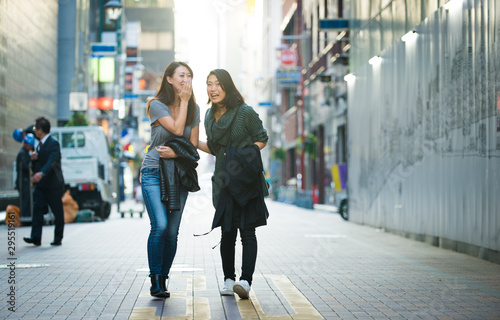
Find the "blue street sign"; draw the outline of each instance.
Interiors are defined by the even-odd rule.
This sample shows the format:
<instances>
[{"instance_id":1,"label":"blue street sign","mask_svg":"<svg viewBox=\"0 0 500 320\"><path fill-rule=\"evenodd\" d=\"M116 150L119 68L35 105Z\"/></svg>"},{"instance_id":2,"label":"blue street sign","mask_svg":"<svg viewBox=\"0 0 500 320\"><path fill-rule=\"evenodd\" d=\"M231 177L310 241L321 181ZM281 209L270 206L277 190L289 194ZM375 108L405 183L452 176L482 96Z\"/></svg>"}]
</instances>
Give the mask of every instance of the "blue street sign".
<instances>
[{"instance_id":1,"label":"blue street sign","mask_svg":"<svg viewBox=\"0 0 500 320\"><path fill-rule=\"evenodd\" d=\"M277 80L280 85L295 84L299 83L300 81L301 73L300 68L297 68L293 69L278 69L276 75Z\"/></svg>"},{"instance_id":2,"label":"blue street sign","mask_svg":"<svg viewBox=\"0 0 500 320\"><path fill-rule=\"evenodd\" d=\"M124 95L124 99L138 99L139 95L138 97L138 94L129 93L125 93Z\"/></svg>"},{"instance_id":3,"label":"blue street sign","mask_svg":"<svg viewBox=\"0 0 500 320\"><path fill-rule=\"evenodd\" d=\"M320 20L319 21L319 29L324 29L337 30L348 29L349 27L349 20L347 19L322 19Z\"/></svg>"},{"instance_id":4,"label":"blue street sign","mask_svg":"<svg viewBox=\"0 0 500 320\"><path fill-rule=\"evenodd\" d=\"M116 48L116 46L115 45L103 44L92 44L91 47L92 52L97 53L111 53L115 52Z\"/></svg>"}]
</instances>

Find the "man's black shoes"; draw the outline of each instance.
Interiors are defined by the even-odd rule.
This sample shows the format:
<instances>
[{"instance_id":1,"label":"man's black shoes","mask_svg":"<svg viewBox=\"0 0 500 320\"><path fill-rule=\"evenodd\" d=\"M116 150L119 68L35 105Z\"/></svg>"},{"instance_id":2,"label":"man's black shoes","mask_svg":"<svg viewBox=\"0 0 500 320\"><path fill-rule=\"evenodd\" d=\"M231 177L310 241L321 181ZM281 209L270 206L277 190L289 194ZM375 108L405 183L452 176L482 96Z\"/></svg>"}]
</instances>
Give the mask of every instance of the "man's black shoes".
<instances>
[{"instance_id":1,"label":"man's black shoes","mask_svg":"<svg viewBox=\"0 0 500 320\"><path fill-rule=\"evenodd\" d=\"M26 237L22 239L27 243L32 244L36 246L40 246L41 245L41 241L37 241L31 238L28 238ZM61 246L62 244L62 242L60 241L53 241L55 242L51 242L50 245L55 246Z\"/></svg>"},{"instance_id":2,"label":"man's black shoes","mask_svg":"<svg viewBox=\"0 0 500 320\"><path fill-rule=\"evenodd\" d=\"M39 241L34 240L30 238L29 238L26 237L22 239L27 243L32 244L34 244L36 246L40 246L41 244L41 242Z\"/></svg>"}]
</instances>

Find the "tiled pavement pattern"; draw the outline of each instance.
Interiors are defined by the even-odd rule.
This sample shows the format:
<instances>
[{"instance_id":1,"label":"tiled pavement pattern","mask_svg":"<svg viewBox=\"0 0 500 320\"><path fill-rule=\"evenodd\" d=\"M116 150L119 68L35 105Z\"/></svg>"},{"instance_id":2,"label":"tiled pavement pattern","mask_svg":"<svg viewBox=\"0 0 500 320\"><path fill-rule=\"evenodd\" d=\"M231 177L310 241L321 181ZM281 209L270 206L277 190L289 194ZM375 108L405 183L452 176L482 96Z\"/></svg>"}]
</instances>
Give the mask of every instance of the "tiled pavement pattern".
<instances>
[{"instance_id":1,"label":"tiled pavement pattern","mask_svg":"<svg viewBox=\"0 0 500 320\"><path fill-rule=\"evenodd\" d=\"M251 299L243 301L236 297L221 297L218 292L223 280L218 246L220 233L218 229L206 236L193 237L193 233L199 234L208 231L213 213L209 194L201 192L190 195L182 223L178 250L168 286L172 296L165 300L150 298L147 274L146 244L150 223L146 215L141 220L138 216L121 218L115 211L106 222L67 224L62 247L50 247L54 226L45 226L41 248L25 244L22 239L30 234L29 226L15 229L15 255L9 257L6 225L0 226L1 260L0 276L1 286L0 319L276 319L500 319L500 265L438 248L342 220L338 214L319 210L309 210L268 200L270 217L268 226L257 229L259 252ZM10 291L9 278L15 280L14 296ZM240 265L240 243L238 239L237 267ZM130 201L122 205L122 210L133 206ZM6 267L13 262L17 265L13 271ZM15 312L9 311L11 301L15 303Z\"/></svg>"}]
</instances>

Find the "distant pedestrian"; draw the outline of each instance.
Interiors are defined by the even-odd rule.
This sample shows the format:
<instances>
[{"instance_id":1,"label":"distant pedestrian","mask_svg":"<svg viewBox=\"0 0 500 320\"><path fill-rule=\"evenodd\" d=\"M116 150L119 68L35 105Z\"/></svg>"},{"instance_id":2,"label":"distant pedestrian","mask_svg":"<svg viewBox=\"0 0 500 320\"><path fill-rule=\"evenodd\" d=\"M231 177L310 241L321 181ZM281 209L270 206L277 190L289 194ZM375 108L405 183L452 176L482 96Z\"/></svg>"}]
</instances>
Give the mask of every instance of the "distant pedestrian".
<instances>
[{"instance_id":1,"label":"distant pedestrian","mask_svg":"<svg viewBox=\"0 0 500 320\"><path fill-rule=\"evenodd\" d=\"M17 172L15 187L19 191L20 199L20 217L32 217L32 195L30 167L31 161L31 157L30 152L32 152L34 147L35 142L35 138L33 134L29 133L24 135L22 146L16 157L16 174Z\"/></svg>"},{"instance_id":2,"label":"distant pedestrian","mask_svg":"<svg viewBox=\"0 0 500 320\"><path fill-rule=\"evenodd\" d=\"M267 224L268 211L263 198L268 195L268 189L264 176L260 150L266 146L268 139L267 131L263 127L262 122L254 109L245 103L243 97L237 89L229 73L223 69L217 69L210 72L207 78L207 94L212 107L207 110L204 121L207 137L207 142L199 142L198 148L203 151L214 155L216 159L213 179L213 204L216 209L212 229L221 226L222 231L220 251L224 275L224 283L220 295L233 295L235 291L241 299L248 299L257 257L257 241L255 233L255 228ZM238 229L242 243L242 264L240 280L236 282L235 267L235 250L236 240Z\"/></svg>"},{"instance_id":3,"label":"distant pedestrian","mask_svg":"<svg viewBox=\"0 0 500 320\"><path fill-rule=\"evenodd\" d=\"M141 168L141 183L143 199L150 219L151 228L147 246L151 283L150 294L155 297L165 298L171 296L166 287L166 282L176 253L179 228L184 207L188 194L188 190L181 186L177 185L177 195L179 195L179 210L169 210L169 203L162 202L162 193L160 165L160 158L167 159L174 159L179 157L172 148L164 145L167 140L182 137L192 144L195 153L199 137L200 112L195 100L192 90L192 81L193 73L191 69L186 63L174 61L168 65L164 73L159 90L156 94L147 104L147 113L150 119L151 129L151 140L149 149L143 160Z\"/></svg>"},{"instance_id":4,"label":"distant pedestrian","mask_svg":"<svg viewBox=\"0 0 500 320\"><path fill-rule=\"evenodd\" d=\"M50 207L55 217L55 224L54 239L51 245L58 246L62 244L64 228L64 213L61 199L63 195L65 186L61 168L61 152L59 142L50 135L51 124L49 120L44 117L36 118L34 132L40 142L32 156L31 155L33 176L32 179L34 185L33 200L34 204L32 221L31 238L24 238L25 242L39 246L41 242L43 222L43 218L47 205Z\"/></svg>"}]
</instances>

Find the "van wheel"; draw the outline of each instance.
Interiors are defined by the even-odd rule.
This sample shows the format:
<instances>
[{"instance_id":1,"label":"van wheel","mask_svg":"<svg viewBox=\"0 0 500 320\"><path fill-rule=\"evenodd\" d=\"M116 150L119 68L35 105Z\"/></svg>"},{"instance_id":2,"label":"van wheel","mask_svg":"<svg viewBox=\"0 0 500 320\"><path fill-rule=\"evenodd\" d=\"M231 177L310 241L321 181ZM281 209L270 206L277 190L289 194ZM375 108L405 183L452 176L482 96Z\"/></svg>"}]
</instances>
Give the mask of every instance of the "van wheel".
<instances>
[{"instance_id":1,"label":"van wheel","mask_svg":"<svg viewBox=\"0 0 500 320\"><path fill-rule=\"evenodd\" d=\"M100 211L100 216L102 219L103 220L107 219L109 217L111 210L111 206L109 202L102 201Z\"/></svg>"},{"instance_id":2,"label":"van wheel","mask_svg":"<svg viewBox=\"0 0 500 320\"><path fill-rule=\"evenodd\" d=\"M339 213L343 219L347 221L349 220L348 207L348 203L347 199L345 199L341 201L339 208Z\"/></svg>"}]
</instances>

